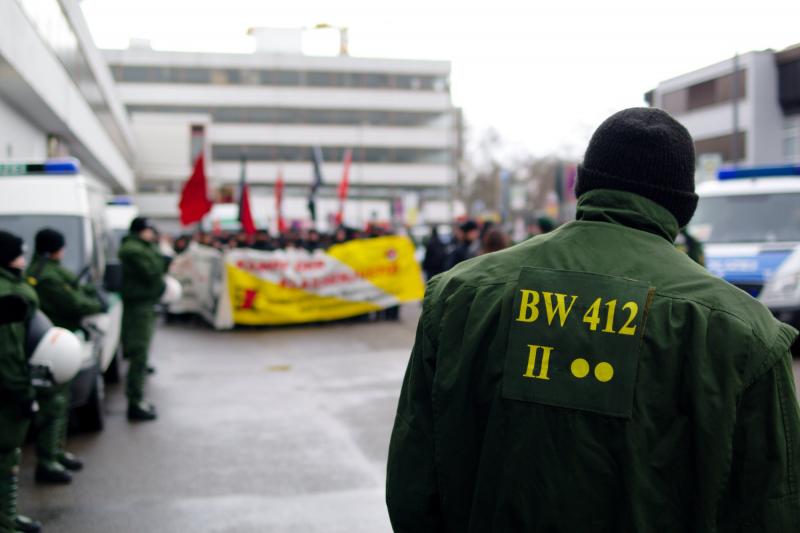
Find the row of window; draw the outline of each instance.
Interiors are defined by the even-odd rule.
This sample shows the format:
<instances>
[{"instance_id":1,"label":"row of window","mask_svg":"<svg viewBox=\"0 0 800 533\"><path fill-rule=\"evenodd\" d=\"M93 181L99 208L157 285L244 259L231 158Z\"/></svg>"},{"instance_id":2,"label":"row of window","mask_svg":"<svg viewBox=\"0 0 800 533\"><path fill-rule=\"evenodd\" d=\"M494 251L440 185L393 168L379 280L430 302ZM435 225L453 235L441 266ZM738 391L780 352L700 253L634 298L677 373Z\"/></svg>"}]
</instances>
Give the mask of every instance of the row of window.
<instances>
[{"instance_id":1,"label":"row of window","mask_svg":"<svg viewBox=\"0 0 800 533\"><path fill-rule=\"evenodd\" d=\"M312 161L312 148L305 146L228 145L213 145L210 150L214 161L239 161L243 157L250 161L274 161L287 162ZM450 151L440 149L406 148L370 147L353 149L353 162L409 164L448 164L451 158ZM346 147L322 147L323 159L330 162L342 162Z\"/></svg>"},{"instance_id":2,"label":"row of window","mask_svg":"<svg viewBox=\"0 0 800 533\"><path fill-rule=\"evenodd\" d=\"M312 125L352 125L406 127L421 127L432 126L446 119L446 114L431 112L407 112L356 110L279 108L185 106L127 106L130 113L144 112L157 113L193 113L210 115L215 123L301 124Z\"/></svg>"},{"instance_id":3,"label":"row of window","mask_svg":"<svg viewBox=\"0 0 800 533\"><path fill-rule=\"evenodd\" d=\"M741 69L736 73L727 75L663 94L662 108L673 114L678 114L708 106L740 99L746 97L746 81L747 71Z\"/></svg>"},{"instance_id":4,"label":"row of window","mask_svg":"<svg viewBox=\"0 0 800 533\"><path fill-rule=\"evenodd\" d=\"M111 67L114 78L119 82L233 85L298 86L334 88L356 88L412 90L445 92L449 90L449 80L442 76L376 73L281 70L226 68L185 67L140 66L115 65Z\"/></svg>"}]
</instances>

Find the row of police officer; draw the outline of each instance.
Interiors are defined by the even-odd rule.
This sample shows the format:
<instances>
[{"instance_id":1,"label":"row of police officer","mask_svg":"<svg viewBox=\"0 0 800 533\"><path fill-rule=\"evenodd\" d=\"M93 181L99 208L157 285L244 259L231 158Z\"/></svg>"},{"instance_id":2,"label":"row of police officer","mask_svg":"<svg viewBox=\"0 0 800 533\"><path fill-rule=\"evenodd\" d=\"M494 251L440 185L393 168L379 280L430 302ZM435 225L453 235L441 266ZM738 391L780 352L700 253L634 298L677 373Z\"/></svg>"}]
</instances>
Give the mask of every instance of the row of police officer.
<instances>
[{"instance_id":1,"label":"row of police officer","mask_svg":"<svg viewBox=\"0 0 800 533\"><path fill-rule=\"evenodd\" d=\"M42 528L37 522L16 513L17 478L21 447L31 424L33 428L37 462L34 479L40 483L66 484L71 482L73 472L83 469L82 462L64 449L68 422L70 381L80 364L80 342L68 340L72 331L80 331L84 318L107 310L107 298L91 284L80 284L78 277L61 264L68 244L59 231L47 227L36 234L34 257L26 272L24 239L0 229L0 400L0 533L35 532ZM123 275L120 293L123 301L122 341L124 356L130 361L126 389L129 402L127 416L130 421L155 420L155 408L143 400L144 382L149 369L147 358L155 320L155 306L164 291L165 262L155 246L155 231L145 218L135 218L119 252ZM42 313L47 316L58 331L58 341L49 342L51 351L42 362L50 370L42 380L34 360L38 344L31 341L34 319ZM75 362L69 379L56 375L72 362Z\"/></svg>"}]
</instances>

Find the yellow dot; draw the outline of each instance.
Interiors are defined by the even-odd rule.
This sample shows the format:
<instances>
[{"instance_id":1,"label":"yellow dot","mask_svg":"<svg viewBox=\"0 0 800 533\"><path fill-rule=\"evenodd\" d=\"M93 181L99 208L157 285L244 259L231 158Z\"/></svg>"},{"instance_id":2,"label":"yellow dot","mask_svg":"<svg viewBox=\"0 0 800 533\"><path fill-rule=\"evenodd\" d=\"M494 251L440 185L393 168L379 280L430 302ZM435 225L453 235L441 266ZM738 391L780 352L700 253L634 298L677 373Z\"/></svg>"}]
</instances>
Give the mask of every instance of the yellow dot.
<instances>
[{"instance_id":1,"label":"yellow dot","mask_svg":"<svg viewBox=\"0 0 800 533\"><path fill-rule=\"evenodd\" d=\"M614 374L614 370L611 364L604 362L600 362L595 368L595 376L598 381L603 382L607 382L612 379Z\"/></svg>"},{"instance_id":2,"label":"yellow dot","mask_svg":"<svg viewBox=\"0 0 800 533\"><path fill-rule=\"evenodd\" d=\"M570 368L573 375L577 378L583 378L587 376L590 370L589 364L586 360L582 358L578 358L573 361Z\"/></svg>"}]
</instances>

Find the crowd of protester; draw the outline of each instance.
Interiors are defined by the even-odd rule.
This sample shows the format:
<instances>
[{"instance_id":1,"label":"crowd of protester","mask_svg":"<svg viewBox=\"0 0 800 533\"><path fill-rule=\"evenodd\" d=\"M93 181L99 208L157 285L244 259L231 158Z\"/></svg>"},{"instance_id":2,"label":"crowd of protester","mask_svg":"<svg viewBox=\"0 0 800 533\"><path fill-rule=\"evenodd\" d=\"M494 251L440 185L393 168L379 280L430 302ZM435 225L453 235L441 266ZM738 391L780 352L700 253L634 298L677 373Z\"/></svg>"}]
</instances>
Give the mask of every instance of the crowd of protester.
<instances>
[{"instance_id":1,"label":"crowd of protester","mask_svg":"<svg viewBox=\"0 0 800 533\"><path fill-rule=\"evenodd\" d=\"M362 230L344 226L340 226L332 232L321 232L315 229L305 229L293 228L284 233L272 233L265 229L261 229L249 235L244 232L237 232L221 231L215 232L199 231L189 234L183 234L174 239L172 247L177 254L181 253L187 249L192 242L215 248L221 251L240 248L246 248L264 251L271 251L287 249L304 249L310 252L320 249L324 250L333 245L347 242L358 239L371 238L395 234L391 229L381 225L373 224Z\"/></svg>"},{"instance_id":2,"label":"crowd of protester","mask_svg":"<svg viewBox=\"0 0 800 533\"><path fill-rule=\"evenodd\" d=\"M173 240L166 236L162 238L162 246L169 249L169 255L185 252L192 242L222 251L241 248L268 251L295 249L303 249L310 252L327 249L331 246L359 239L365 239L398 234L410 234L406 227L397 232L387 225L369 224L363 229L340 226L329 232L322 232L315 229L292 228L284 233L273 233L263 228L249 235L244 232L218 231L212 232L200 230L178 236ZM512 244L511 236L501 226L491 221L480 222L472 219L466 219L452 226L452 231L442 236L439 227L433 226L430 234L417 244L425 247L422 269L428 279L470 258L504 249ZM527 225L528 236L550 232L556 227L555 222L546 217L540 217Z\"/></svg>"},{"instance_id":3,"label":"crowd of protester","mask_svg":"<svg viewBox=\"0 0 800 533\"><path fill-rule=\"evenodd\" d=\"M452 239L443 239L439 234L438 228L434 227L425 245L425 255L422 265L423 270L428 279L451 268L461 262L477 256L502 250L513 244L509 234L498 225L489 220L482 223L469 219L455 226ZM528 225L528 236L551 232L556 226L555 222L546 217L541 217Z\"/></svg>"}]
</instances>

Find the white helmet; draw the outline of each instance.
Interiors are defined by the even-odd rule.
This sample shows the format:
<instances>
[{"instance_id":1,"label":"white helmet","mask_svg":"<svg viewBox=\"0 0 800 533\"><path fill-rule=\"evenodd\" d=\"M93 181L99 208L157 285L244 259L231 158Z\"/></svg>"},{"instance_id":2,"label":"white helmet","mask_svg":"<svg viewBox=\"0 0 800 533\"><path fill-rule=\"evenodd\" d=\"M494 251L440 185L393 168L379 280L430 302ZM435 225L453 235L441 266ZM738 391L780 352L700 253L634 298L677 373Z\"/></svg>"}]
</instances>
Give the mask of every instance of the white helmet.
<instances>
[{"instance_id":1,"label":"white helmet","mask_svg":"<svg viewBox=\"0 0 800 533\"><path fill-rule=\"evenodd\" d=\"M165 287L161 297L161 303L169 305L176 303L182 298L182 287L179 281L173 277L168 275L164 276Z\"/></svg>"},{"instance_id":2,"label":"white helmet","mask_svg":"<svg viewBox=\"0 0 800 533\"><path fill-rule=\"evenodd\" d=\"M70 331L60 327L54 327L42 312L38 310L28 325L27 346L30 353L29 361L31 365L47 367L53 379L56 384L63 384L73 379L80 369L82 361L82 348L81 341Z\"/></svg>"}]
</instances>

